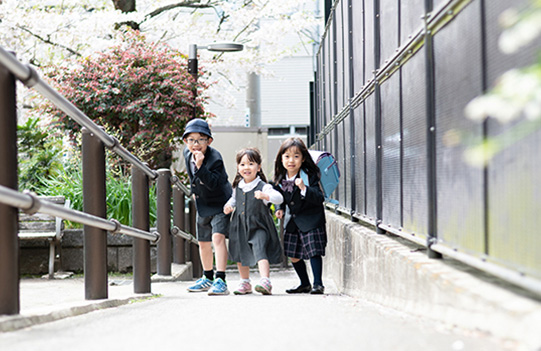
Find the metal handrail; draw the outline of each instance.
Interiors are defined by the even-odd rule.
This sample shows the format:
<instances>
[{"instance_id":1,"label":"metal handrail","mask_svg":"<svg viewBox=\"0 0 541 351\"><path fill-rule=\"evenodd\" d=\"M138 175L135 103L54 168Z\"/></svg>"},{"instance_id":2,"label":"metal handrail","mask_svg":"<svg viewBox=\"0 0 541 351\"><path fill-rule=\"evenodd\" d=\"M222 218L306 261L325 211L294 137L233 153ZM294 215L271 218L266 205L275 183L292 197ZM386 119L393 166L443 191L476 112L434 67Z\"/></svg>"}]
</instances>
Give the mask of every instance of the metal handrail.
<instances>
[{"instance_id":1,"label":"metal handrail","mask_svg":"<svg viewBox=\"0 0 541 351\"><path fill-rule=\"evenodd\" d=\"M198 245L199 243L197 239L191 234L182 230L176 226L173 226L171 229L171 234L178 237L182 238L194 244Z\"/></svg>"},{"instance_id":2,"label":"metal handrail","mask_svg":"<svg viewBox=\"0 0 541 351\"><path fill-rule=\"evenodd\" d=\"M173 176L172 178L171 176L171 182L173 185L178 187L184 194L184 195L188 197L191 196L191 190L184 184L183 184L177 176Z\"/></svg>"},{"instance_id":3,"label":"metal handrail","mask_svg":"<svg viewBox=\"0 0 541 351\"><path fill-rule=\"evenodd\" d=\"M35 69L29 65L26 65L17 60L15 56L0 46L0 63L4 65L18 79L29 88L33 88L51 101L54 105L60 109L83 127L85 127L101 140L106 147L111 150L131 164L139 168L153 180L157 178L158 174L119 144L118 140L105 132L95 123L74 105L43 80L39 76Z\"/></svg>"},{"instance_id":4,"label":"metal handrail","mask_svg":"<svg viewBox=\"0 0 541 351\"><path fill-rule=\"evenodd\" d=\"M46 201L39 199L36 194L28 193L22 193L4 186L0 186L0 203L21 209L29 214L40 212L74 222L80 223L108 231L113 234L124 234L133 237L148 240L154 243L159 242L160 235L157 231L152 233L135 228L123 225L115 219L109 220L86 213L71 209Z\"/></svg>"}]
</instances>

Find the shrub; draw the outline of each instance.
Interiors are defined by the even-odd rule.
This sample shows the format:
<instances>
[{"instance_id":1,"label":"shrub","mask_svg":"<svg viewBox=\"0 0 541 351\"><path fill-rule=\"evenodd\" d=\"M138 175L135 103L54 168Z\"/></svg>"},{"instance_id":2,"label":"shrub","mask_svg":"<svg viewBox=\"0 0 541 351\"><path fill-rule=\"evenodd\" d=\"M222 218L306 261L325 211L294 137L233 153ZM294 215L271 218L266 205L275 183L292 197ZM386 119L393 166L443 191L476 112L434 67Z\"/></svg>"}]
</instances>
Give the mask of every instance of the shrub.
<instances>
[{"instance_id":1,"label":"shrub","mask_svg":"<svg viewBox=\"0 0 541 351\"><path fill-rule=\"evenodd\" d=\"M66 166L66 171L54 177L47 178L42 181L43 187L37 190L38 194L48 196L63 196L71 200L71 208L79 211L83 211L83 184L81 164L76 156L70 164ZM132 226L132 219L131 215L132 205L131 176L115 174L109 170L106 175L106 194L107 216L108 220L113 218L125 225ZM156 218L156 201L155 188L154 186L149 189L150 225L154 225ZM81 224L69 223L69 227L81 227Z\"/></svg>"},{"instance_id":2,"label":"shrub","mask_svg":"<svg viewBox=\"0 0 541 351\"><path fill-rule=\"evenodd\" d=\"M17 134L18 142L18 162L19 188L36 192L43 187L47 179L57 176L63 172L62 157L62 141L60 137L50 135L48 131L39 126L37 118L29 118L25 124L18 126Z\"/></svg>"},{"instance_id":3,"label":"shrub","mask_svg":"<svg viewBox=\"0 0 541 351\"><path fill-rule=\"evenodd\" d=\"M121 144L155 169L170 166L175 143L180 139L187 120L191 119L196 103L196 116L204 118L208 117L203 108L203 103L206 99L203 93L207 86L202 80L195 81L192 75L188 73L186 56L164 44L147 43L144 37L136 32L129 32L124 35L124 43L109 49L93 57L86 57L75 62L75 68L70 69L63 67L50 75L57 84L59 92L98 124L117 135ZM51 105L46 105L45 110L53 114L69 132L73 138L79 131L80 126ZM197 101L194 101L194 90L197 86Z\"/></svg>"}]
</instances>

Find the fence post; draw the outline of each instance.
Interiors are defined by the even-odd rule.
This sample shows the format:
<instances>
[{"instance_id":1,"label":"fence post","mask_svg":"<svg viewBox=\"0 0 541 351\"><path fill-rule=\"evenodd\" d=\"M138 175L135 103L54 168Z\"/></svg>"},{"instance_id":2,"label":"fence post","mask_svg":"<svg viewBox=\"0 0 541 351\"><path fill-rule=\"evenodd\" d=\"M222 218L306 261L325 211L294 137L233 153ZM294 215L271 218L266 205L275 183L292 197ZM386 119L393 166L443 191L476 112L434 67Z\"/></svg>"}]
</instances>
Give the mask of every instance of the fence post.
<instances>
[{"instance_id":1,"label":"fence post","mask_svg":"<svg viewBox=\"0 0 541 351\"><path fill-rule=\"evenodd\" d=\"M386 233L383 229L378 226L382 223L383 211L383 184L382 180L383 174L383 169L382 165L383 161L383 149L381 111L381 90L380 85L377 79L377 71L380 67L381 55L381 51L380 15L380 0L374 0L374 57L376 70L374 71L375 91L375 123L376 159L376 191L377 195L376 204L376 232L380 234Z\"/></svg>"},{"instance_id":2,"label":"fence post","mask_svg":"<svg viewBox=\"0 0 541 351\"><path fill-rule=\"evenodd\" d=\"M84 212L100 217L106 218L106 182L105 151L103 143L87 129L83 127L82 134L82 159L83 181L83 202ZM102 229L84 225L84 265L85 299L89 300L98 299L104 299L108 297L107 271L107 232Z\"/></svg>"},{"instance_id":3,"label":"fence post","mask_svg":"<svg viewBox=\"0 0 541 351\"><path fill-rule=\"evenodd\" d=\"M177 186L173 186L173 224L182 230L186 232L185 205L185 198L184 194ZM178 237L173 237L173 262L179 264L186 264L185 239Z\"/></svg>"},{"instance_id":4,"label":"fence post","mask_svg":"<svg viewBox=\"0 0 541 351\"><path fill-rule=\"evenodd\" d=\"M353 216L357 209L356 188L356 175L357 165L356 158L357 154L356 145L355 120L354 111L352 107L352 102L355 96L354 82L355 66L354 68L353 35L353 30L352 25L353 19L352 0L348 0L348 27L347 29L348 37L349 67L348 77L349 89L350 94L348 103L349 107L350 135L350 144L349 146L351 151L350 158L350 187L351 191L350 196L350 202L351 206L350 213L350 219L355 222L358 222L357 218Z\"/></svg>"},{"instance_id":5,"label":"fence post","mask_svg":"<svg viewBox=\"0 0 541 351\"><path fill-rule=\"evenodd\" d=\"M19 275L18 254L19 250L17 233L18 229L18 209L0 203L0 314L18 314L20 310L19 297ZM16 92L15 78L7 69L0 65L0 180L0 185L14 189L18 189L17 166L17 133Z\"/></svg>"},{"instance_id":6,"label":"fence post","mask_svg":"<svg viewBox=\"0 0 541 351\"><path fill-rule=\"evenodd\" d=\"M161 236L161 237L157 245L157 253L158 257L157 268L157 274L163 276L170 276L171 274L172 251L171 246L171 236L170 232L171 226L171 171L167 169L158 169L158 174L156 190L157 194L157 229Z\"/></svg>"},{"instance_id":7,"label":"fence post","mask_svg":"<svg viewBox=\"0 0 541 351\"><path fill-rule=\"evenodd\" d=\"M441 254L431 249L431 245L437 241L437 195L436 166L437 162L436 157L436 136L435 129L436 125L435 110L435 82L433 36L428 30L427 22L433 7L432 1L426 1L425 6L425 15L423 19L425 27L425 43L426 85L426 112L427 128L426 132L427 138L427 177L428 197L427 201L428 213L428 223L427 254L429 258L442 258Z\"/></svg>"},{"instance_id":8,"label":"fence post","mask_svg":"<svg viewBox=\"0 0 541 351\"><path fill-rule=\"evenodd\" d=\"M148 177L142 170L135 166L132 166L132 222L134 227L142 230L149 231L150 224L149 213L149 181ZM134 237L133 242L133 266L134 288L134 293L151 293L151 276L150 253L150 241Z\"/></svg>"},{"instance_id":9,"label":"fence post","mask_svg":"<svg viewBox=\"0 0 541 351\"><path fill-rule=\"evenodd\" d=\"M194 278L199 278L202 276L203 272L202 266L200 258L199 246L191 242L190 249L190 258L192 263L193 275ZM192 197L189 202L189 211L190 233L196 236L196 212L195 201Z\"/></svg>"}]
</instances>

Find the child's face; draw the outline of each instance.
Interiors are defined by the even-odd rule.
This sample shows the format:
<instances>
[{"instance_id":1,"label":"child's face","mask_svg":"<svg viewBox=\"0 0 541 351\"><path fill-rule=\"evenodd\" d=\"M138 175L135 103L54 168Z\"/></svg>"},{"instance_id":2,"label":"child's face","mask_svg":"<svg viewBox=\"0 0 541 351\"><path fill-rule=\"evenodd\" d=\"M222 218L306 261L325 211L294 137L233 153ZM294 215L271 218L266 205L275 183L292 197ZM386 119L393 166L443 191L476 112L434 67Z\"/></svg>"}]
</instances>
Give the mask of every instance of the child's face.
<instances>
[{"instance_id":1,"label":"child's face","mask_svg":"<svg viewBox=\"0 0 541 351\"><path fill-rule=\"evenodd\" d=\"M246 183L250 183L252 181L256 178L258 173L261 169L261 166L255 162L250 160L249 159L247 155L244 155L241 159L238 165L238 171L239 173L243 178Z\"/></svg>"},{"instance_id":2,"label":"child's face","mask_svg":"<svg viewBox=\"0 0 541 351\"><path fill-rule=\"evenodd\" d=\"M291 147L286 149L282 156L282 163L287 172L288 177L290 178L296 175L300 170L302 163L304 160L303 156L300 150L296 147Z\"/></svg>"},{"instance_id":3,"label":"child's face","mask_svg":"<svg viewBox=\"0 0 541 351\"><path fill-rule=\"evenodd\" d=\"M208 137L208 136L203 134L197 133L189 133L183 140L187 146L191 153L198 152L205 153L208 147L211 143L213 139Z\"/></svg>"}]
</instances>

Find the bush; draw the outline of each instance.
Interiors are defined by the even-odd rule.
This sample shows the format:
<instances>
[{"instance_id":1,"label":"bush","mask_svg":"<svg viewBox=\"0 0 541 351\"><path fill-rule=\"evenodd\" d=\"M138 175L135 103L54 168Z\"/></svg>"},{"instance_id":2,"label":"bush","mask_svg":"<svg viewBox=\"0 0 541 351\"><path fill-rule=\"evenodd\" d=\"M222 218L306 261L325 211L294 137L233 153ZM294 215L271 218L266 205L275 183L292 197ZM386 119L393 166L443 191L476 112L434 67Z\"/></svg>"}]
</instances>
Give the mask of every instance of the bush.
<instances>
[{"instance_id":1,"label":"bush","mask_svg":"<svg viewBox=\"0 0 541 351\"><path fill-rule=\"evenodd\" d=\"M19 188L36 192L45 186L45 182L50 178L56 177L63 172L62 157L62 142L61 138L50 134L38 125L38 118L29 118L24 125L19 125L17 130L18 146L18 162Z\"/></svg>"},{"instance_id":2,"label":"bush","mask_svg":"<svg viewBox=\"0 0 541 351\"><path fill-rule=\"evenodd\" d=\"M108 131L118 136L120 143L154 169L169 167L172 161L172 152L184 129L186 121L191 118L196 104L196 116L204 118L208 117L203 108L203 103L207 98L202 94L207 87L200 78L197 83L187 69L187 58L178 51L173 50L164 44L146 42L144 37L136 32L125 33L124 44L111 48L95 57L86 57L75 62L72 69L62 67L50 75L58 85L58 90L62 94L89 117ZM72 138L80 132L80 126L51 105L46 105L45 110L53 114L69 132ZM197 102L194 101L194 91L197 87Z\"/></svg>"},{"instance_id":3,"label":"bush","mask_svg":"<svg viewBox=\"0 0 541 351\"><path fill-rule=\"evenodd\" d=\"M131 177L123 175L114 174L109 170L106 175L106 193L107 219L116 219L122 224L132 226L132 214L131 216L132 204ZM82 170L80 166L74 162L66 170L63 174L44 180L42 188L38 190L40 195L51 196L63 196L70 199L72 208L79 211L83 211L83 187ZM149 191L150 203L150 220L151 226L156 222L156 203L155 188L151 187ZM69 227L81 227L81 224L69 223Z\"/></svg>"}]
</instances>

